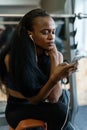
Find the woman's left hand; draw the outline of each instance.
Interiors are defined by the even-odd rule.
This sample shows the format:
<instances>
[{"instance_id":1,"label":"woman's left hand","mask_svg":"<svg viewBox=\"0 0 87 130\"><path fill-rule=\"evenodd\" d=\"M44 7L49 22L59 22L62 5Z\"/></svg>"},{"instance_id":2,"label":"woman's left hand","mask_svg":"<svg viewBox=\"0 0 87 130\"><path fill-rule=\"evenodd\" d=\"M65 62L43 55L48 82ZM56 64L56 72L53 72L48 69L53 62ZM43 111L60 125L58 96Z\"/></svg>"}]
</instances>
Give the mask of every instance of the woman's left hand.
<instances>
[{"instance_id":1,"label":"woman's left hand","mask_svg":"<svg viewBox=\"0 0 87 130\"><path fill-rule=\"evenodd\" d=\"M69 70L68 74L66 75L69 76L73 73L77 71L78 67L78 62L77 60L74 64L73 62L74 67L70 69Z\"/></svg>"}]
</instances>

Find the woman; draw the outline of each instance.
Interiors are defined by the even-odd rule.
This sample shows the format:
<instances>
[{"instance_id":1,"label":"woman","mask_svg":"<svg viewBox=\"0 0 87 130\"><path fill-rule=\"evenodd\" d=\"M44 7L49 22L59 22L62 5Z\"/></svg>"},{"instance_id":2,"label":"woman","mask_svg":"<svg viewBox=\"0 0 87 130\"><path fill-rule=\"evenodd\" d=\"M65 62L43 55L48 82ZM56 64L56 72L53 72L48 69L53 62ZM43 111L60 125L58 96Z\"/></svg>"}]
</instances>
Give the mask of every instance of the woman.
<instances>
[{"instance_id":1,"label":"woman","mask_svg":"<svg viewBox=\"0 0 87 130\"><path fill-rule=\"evenodd\" d=\"M57 49L54 43L55 39L55 23L54 21L46 11L42 9L35 9L25 14L25 15L21 20L18 25L13 35L9 44L2 52L0 56L1 82L5 84L7 89L8 95L6 110L5 112L7 121L9 125L13 128L16 128L17 124L22 120L27 118L31 118L43 120L43 121L47 122L48 128L48 130L60 130L62 127L65 121L67 109L65 105L59 101L60 96L61 98L62 92L61 83L60 81L66 76L75 71L76 71L77 67L77 63L69 65L65 63L61 63L63 62L63 57L61 53L57 51Z\"/></svg>"}]
</instances>

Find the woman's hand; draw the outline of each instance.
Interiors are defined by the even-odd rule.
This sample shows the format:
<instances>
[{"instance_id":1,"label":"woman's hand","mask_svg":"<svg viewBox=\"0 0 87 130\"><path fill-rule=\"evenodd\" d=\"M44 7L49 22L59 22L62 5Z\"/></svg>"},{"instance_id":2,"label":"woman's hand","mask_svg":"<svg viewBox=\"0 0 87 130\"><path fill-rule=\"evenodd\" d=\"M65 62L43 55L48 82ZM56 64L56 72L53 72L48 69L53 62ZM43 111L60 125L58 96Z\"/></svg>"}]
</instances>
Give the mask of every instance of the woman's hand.
<instances>
[{"instance_id":1,"label":"woman's hand","mask_svg":"<svg viewBox=\"0 0 87 130\"><path fill-rule=\"evenodd\" d=\"M73 64L64 63L60 64L56 67L55 67L54 71L51 75L50 77L52 81L53 79L53 83L54 81L55 83L60 80L66 77L66 76L70 76L71 74L77 70L78 62L77 62Z\"/></svg>"},{"instance_id":2,"label":"woman's hand","mask_svg":"<svg viewBox=\"0 0 87 130\"><path fill-rule=\"evenodd\" d=\"M78 67L78 61L77 61L71 65L74 65L73 68L69 69L69 71L67 75L68 76L69 76L73 73L77 71Z\"/></svg>"},{"instance_id":3,"label":"woman's hand","mask_svg":"<svg viewBox=\"0 0 87 130\"><path fill-rule=\"evenodd\" d=\"M57 65L63 62L63 56L57 49L56 45L54 43L53 46L50 48L51 49L45 52L49 55L51 63L50 74L53 73L54 70Z\"/></svg>"},{"instance_id":4,"label":"woman's hand","mask_svg":"<svg viewBox=\"0 0 87 130\"><path fill-rule=\"evenodd\" d=\"M62 54L58 51L56 45L54 43L53 46L50 48L51 49L45 52L50 56L51 61L51 65L52 63L57 65L62 62L63 62L63 58Z\"/></svg>"}]
</instances>

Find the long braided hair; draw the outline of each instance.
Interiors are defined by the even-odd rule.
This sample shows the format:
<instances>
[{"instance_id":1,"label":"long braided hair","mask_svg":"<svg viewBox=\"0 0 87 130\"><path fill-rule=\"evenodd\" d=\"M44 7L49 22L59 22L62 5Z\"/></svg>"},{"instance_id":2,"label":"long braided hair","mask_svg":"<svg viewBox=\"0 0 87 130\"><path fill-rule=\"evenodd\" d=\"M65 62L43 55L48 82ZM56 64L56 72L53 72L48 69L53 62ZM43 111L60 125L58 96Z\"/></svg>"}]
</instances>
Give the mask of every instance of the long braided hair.
<instances>
[{"instance_id":1,"label":"long braided hair","mask_svg":"<svg viewBox=\"0 0 87 130\"><path fill-rule=\"evenodd\" d=\"M25 15L20 21L14 32L14 33L10 41L9 46L9 51L8 51L10 55L9 68L9 73L13 84L15 84L15 86L19 88L19 90L24 94L22 95L28 96L32 96L38 92L41 87L45 84L47 80L47 76L40 70L37 64L36 59L35 49L35 45L31 39L29 38L28 33L27 31L31 31L33 30L34 20L37 17L45 17L50 15L44 10L42 9L35 9L25 14Z\"/></svg>"}]
</instances>

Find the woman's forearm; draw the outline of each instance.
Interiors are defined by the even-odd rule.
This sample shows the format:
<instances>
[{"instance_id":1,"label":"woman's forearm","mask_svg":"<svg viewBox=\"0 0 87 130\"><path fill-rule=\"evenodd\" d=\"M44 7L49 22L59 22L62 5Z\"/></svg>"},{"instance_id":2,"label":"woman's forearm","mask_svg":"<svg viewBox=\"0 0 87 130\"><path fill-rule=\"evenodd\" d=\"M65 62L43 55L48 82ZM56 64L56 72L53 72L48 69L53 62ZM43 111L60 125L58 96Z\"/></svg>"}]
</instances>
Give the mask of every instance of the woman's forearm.
<instances>
[{"instance_id":1,"label":"woman's forearm","mask_svg":"<svg viewBox=\"0 0 87 130\"><path fill-rule=\"evenodd\" d=\"M48 95L48 94L53 87L56 83L57 82L55 82L50 78L47 82L41 89L37 95L30 98L29 99L30 102L34 104L38 104L39 102L44 100L47 99Z\"/></svg>"},{"instance_id":2,"label":"woman's forearm","mask_svg":"<svg viewBox=\"0 0 87 130\"><path fill-rule=\"evenodd\" d=\"M61 82L57 82L56 86L55 84L52 90L50 92L48 97L47 98L48 101L53 103L58 102L59 99L62 93L62 91Z\"/></svg>"},{"instance_id":3,"label":"woman's forearm","mask_svg":"<svg viewBox=\"0 0 87 130\"><path fill-rule=\"evenodd\" d=\"M61 83L59 80L54 86L52 90L51 88L51 92L50 90L49 94L47 98L49 101L50 102L57 102L62 93L62 90ZM52 74L54 70L57 65L63 62L63 55L62 57L61 53L57 53L56 56L54 55L51 56L51 65L50 76Z\"/></svg>"}]
</instances>

